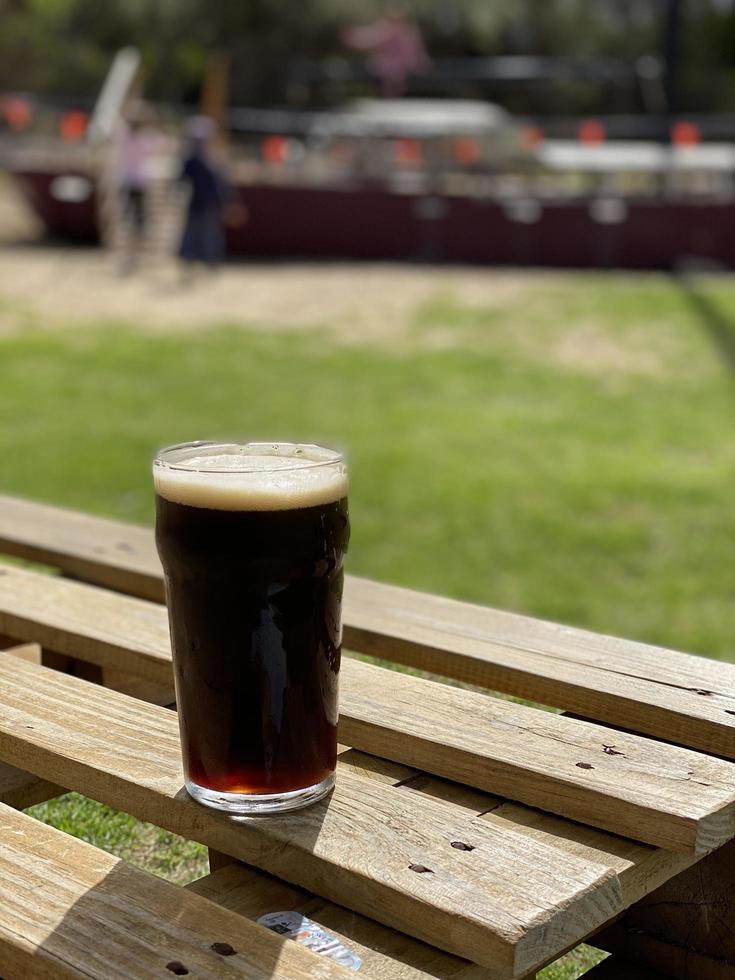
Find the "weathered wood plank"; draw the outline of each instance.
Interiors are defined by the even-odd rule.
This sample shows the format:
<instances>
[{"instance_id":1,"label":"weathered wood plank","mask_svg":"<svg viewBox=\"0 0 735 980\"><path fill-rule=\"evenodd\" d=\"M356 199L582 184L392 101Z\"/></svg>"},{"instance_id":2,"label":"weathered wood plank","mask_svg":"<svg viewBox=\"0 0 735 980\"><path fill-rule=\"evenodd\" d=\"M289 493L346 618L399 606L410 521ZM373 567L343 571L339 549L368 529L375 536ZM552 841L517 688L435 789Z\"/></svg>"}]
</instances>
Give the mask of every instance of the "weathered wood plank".
<instances>
[{"instance_id":1,"label":"weathered wood plank","mask_svg":"<svg viewBox=\"0 0 735 980\"><path fill-rule=\"evenodd\" d=\"M493 971L453 956L327 901L305 890L285 883L257 869L233 860L230 856L210 850L210 874L191 883L187 887L249 918L255 919L269 911L296 910L321 925L363 960L363 971L376 980L486 980L496 976ZM340 770L353 772L393 786L417 780L420 775L416 771L340 745L339 750ZM460 797L463 787L433 779L440 790L434 798L452 800L452 788ZM474 793L475 800L483 800L476 813L496 802L486 795Z\"/></svg>"},{"instance_id":2,"label":"weathered wood plank","mask_svg":"<svg viewBox=\"0 0 735 980\"><path fill-rule=\"evenodd\" d=\"M694 864L696 860L693 856L664 850L605 833L588 826L571 822L539 810L535 810L476 791L455 783L422 774L400 784L401 791L425 794L434 799L446 800L463 809L468 816L477 817L495 826L508 828L555 849L561 862L567 855L607 867L618 877L623 905L627 907Z\"/></svg>"},{"instance_id":3,"label":"weathered wood plank","mask_svg":"<svg viewBox=\"0 0 735 980\"><path fill-rule=\"evenodd\" d=\"M270 912L298 911L320 925L363 961L361 971L374 980L488 980L497 974L493 971L447 954L340 906L331 903L255 869L236 862L192 883L187 888L251 920Z\"/></svg>"},{"instance_id":4,"label":"weathered wood plank","mask_svg":"<svg viewBox=\"0 0 735 980\"><path fill-rule=\"evenodd\" d=\"M470 951L474 960L507 975L520 976L622 911L621 884L612 870L555 849L527 835L471 817L452 804L420 797L344 770L340 774L335 792L326 802L281 818L234 820L193 803L183 792L176 719L171 712L62 674L0 656L0 758L47 779L50 774L66 786L238 858L456 955ZM452 848L452 841L471 838L472 852ZM418 874L411 866L431 868Z\"/></svg>"},{"instance_id":5,"label":"weathered wood plank","mask_svg":"<svg viewBox=\"0 0 735 980\"><path fill-rule=\"evenodd\" d=\"M0 549L6 554L55 567L76 578L156 601L163 601L164 592L160 565L150 530L139 526L0 494Z\"/></svg>"},{"instance_id":6,"label":"weathered wood plank","mask_svg":"<svg viewBox=\"0 0 735 980\"><path fill-rule=\"evenodd\" d=\"M735 842L731 842L657 890L629 909L616 928L604 932L599 939L599 945L628 959L659 970L680 980L699 980L706 977L735 977Z\"/></svg>"},{"instance_id":7,"label":"weathered wood plank","mask_svg":"<svg viewBox=\"0 0 735 980\"><path fill-rule=\"evenodd\" d=\"M340 766L412 792L451 802L467 814L530 836L558 850L560 861L567 854L607 867L618 876L624 904L630 904L688 865L691 859L616 837L502 800L455 783L426 775L350 749L340 754ZM358 952L378 976L405 978L423 977L430 968L432 977L476 977L493 976L479 967L460 967L461 961L435 951L428 957L427 947L363 918L353 921L354 915L301 889L297 889L218 853L213 870L226 867L228 871L203 878L189 886L244 914L256 917L266 911L294 908L323 925ZM355 939L362 939L366 947L379 954L377 959L355 947ZM402 964L395 964L396 950L400 951Z\"/></svg>"},{"instance_id":8,"label":"weathered wood plank","mask_svg":"<svg viewBox=\"0 0 735 980\"><path fill-rule=\"evenodd\" d=\"M731 758L735 756L735 666L725 663L465 603L362 580L353 580L345 593L346 644L361 651L482 686L553 705L579 715Z\"/></svg>"},{"instance_id":9,"label":"weathered wood plank","mask_svg":"<svg viewBox=\"0 0 735 980\"><path fill-rule=\"evenodd\" d=\"M36 643L27 643L19 645L13 645L5 646L0 641L0 649L4 652L9 653L18 658L30 662L40 664L42 661L42 651L40 645Z\"/></svg>"},{"instance_id":10,"label":"weathered wood plank","mask_svg":"<svg viewBox=\"0 0 735 980\"><path fill-rule=\"evenodd\" d=\"M34 775L4 763L0 763L0 802L16 809L25 809L34 805L51 799L64 793L65 789L51 782L41 779Z\"/></svg>"},{"instance_id":11,"label":"weathered wood plank","mask_svg":"<svg viewBox=\"0 0 735 980\"><path fill-rule=\"evenodd\" d=\"M624 905L629 906L648 895L648 902L641 902L642 909L661 892L656 890L662 883L669 882L669 889L678 890L679 884L695 874L701 861L688 871L694 859L606 834L593 828L564 820L542 811L531 809L471 789L463 785L416 772L411 777L405 767L393 773L384 770L382 760L349 749L339 757L346 761L356 761L363 772L375 778L390 779L404 791L421 793L437 799L450 801L470 814L497 825L506 826L568 854L608 867L618 876ZM592 944L629 954L626 959L649 963L673 963L674 957L669 946L664 951L668 959L661 959L659 945L653 950L660 958L651 960L653 939L639 929L627 934L631 941L626 945L608 946L607 938L620 930L614 925L588 939ZM691 973L684 980L725 980L720 967L713 973L713 959L690 952ZM715 863L720 851L704 859L705 864ZM618 960L620 970L631 963ZM698 973L694 966L700 966L704 972ZM672 970L671 977L679 977L678 973ZM645 956L640 951L643 943Z\"/></svg>"},{"instance_id":12,"label":"weathered wood plank","mask_svg":"<svg viewBox=\"0 0 735 980\"><path fill-rule=\"evenodd\" d=\"M343 665L340 725L342 740L357 748L618 833L670 848L703 853L735 836L735 766L729 762L588 723L394 672L346 658ZM45 647L104 667L123 669L157 685L171 684L171 666L167 616L163 606L89 586L10 567L0 570L0 629L40 640Z\"/></svg>"},{"instance_id":13,"label":"weathered wood plank","mask_svg":"<svg viewBox=\"0 0 735 980\"><path fill-rule=\"evenodd\" d=\"M345 592L344 615L346 647L425 670L566 709L576 714L735 759L735 666L530 618L347 576ZM151 530L0 495L0 548L7 553L51 564L80 579L160 602L164 590Z\"/></svg>"},{"instance_id":14,"label":"weathered wood plank","mask_svg":"<svg viewBox=\"0 0 735 980\"><path fill-rule=\"evenodd\" d=\"M226 980L281 977L297 980L329 980L352 975L334 963L255 925L228 909L130 866L91 846L0 804L0 961L4 980L62 980L67 977L88 980L157 980L174 975L168 964L182 963L190 976ZM211 947L217 943L227 943L234 953L224 957Z\"/></svg>"},{"instance_id":15,"label":"weathered wood plank","mask_svg":"<svg viewBox=\"0 0 735 980\"><path fill-rule=\"evenodd\" d=\"M16 809L24 809L53 798L63 793L63 788L6 764L0 763L0 801ZM24 645L5 648L3 652L30 663L41 664L41 649L38 644L30 643Z\"/></svg>"},{"instance_id":16,"label":"weathered wood plank","mask_svg":"<svg viewBox=\"0 0 735 980\"><path fill-rule=\"evenodd\" d=\"M112 668L107 668L102 671L101 682L103 686L151 703L171 708L175 707L175 693L172 677L169 684L163 685L146 680L130 673Z\"/></svg>"},{"instance_id":17,"label":"weathered wood plank","mask_svg":"<svg viewBox=\"0 0 735 980\"><path fill-rule=\"evenodd\" d=\"M8 565L0 567L0 630L20 641L36 641L49 651L92 663L106 669L127 671L144 680L163 685L171 684L170 648L167 617L164 609L159 605L57 577L50 577Z\"/></svg>"},{"instance_id":18,"label":"weathered wood plank","mask_svg":"<svg viewBox=\"0 0 735 980\"><path fill-rule=\"evenodd\" d=\"M402 674L387 675L383 669L355 661L345 663L340 710L340 738L360 749L627 836L675 849L706 852L735 836L735 766L728 762L603 727Z\"/></svg>"}]
</instances>

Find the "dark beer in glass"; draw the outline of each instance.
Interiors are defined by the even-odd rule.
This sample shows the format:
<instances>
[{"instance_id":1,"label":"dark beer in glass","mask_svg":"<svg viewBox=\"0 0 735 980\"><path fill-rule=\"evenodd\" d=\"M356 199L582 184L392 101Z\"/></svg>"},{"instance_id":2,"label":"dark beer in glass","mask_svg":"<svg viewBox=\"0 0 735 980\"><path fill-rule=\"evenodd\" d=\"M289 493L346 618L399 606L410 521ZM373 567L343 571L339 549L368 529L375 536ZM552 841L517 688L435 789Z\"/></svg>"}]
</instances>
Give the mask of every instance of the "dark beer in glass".
<instances>
[{"instance_id":1,"label":"dark beer in glass","mask_svg":"<svg viewBox=\"0 0 735 980\"><path fill-rule=\"evenodd\" d=\"M338 711L343 561L349 538L346 465L340 453L309 445L252 443L246 444L190 443L159 451L153 465L156 496L156 541L165 577L185 780L188 793L201 803L234 813L268 813L300 808L325 796L334 784Z\"/></svg>"}]
</instances>

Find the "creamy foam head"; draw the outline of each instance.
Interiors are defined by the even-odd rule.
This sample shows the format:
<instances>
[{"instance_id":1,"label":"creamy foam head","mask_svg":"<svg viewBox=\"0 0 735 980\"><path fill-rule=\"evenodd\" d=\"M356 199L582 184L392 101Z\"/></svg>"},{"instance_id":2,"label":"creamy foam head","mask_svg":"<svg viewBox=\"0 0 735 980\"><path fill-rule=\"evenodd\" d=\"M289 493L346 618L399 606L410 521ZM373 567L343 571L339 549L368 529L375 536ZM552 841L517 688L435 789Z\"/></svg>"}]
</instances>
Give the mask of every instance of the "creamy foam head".
<instances>
[{"instance_id":1,"label":"creamy foam head","mask_svg":"<svg viewBox=\"0 0 735 980\"><path fill-rule=\"evenodd\" d=\"M242 445L234 444L192 443L160 451L154 461L153 468L155 490L158 495L171 502L210 509L261 511L287 510L315 506L336 501L347 495L348 485L346 466L340 453L311 445L252 443Z\"/></svg>"}]
</instances>

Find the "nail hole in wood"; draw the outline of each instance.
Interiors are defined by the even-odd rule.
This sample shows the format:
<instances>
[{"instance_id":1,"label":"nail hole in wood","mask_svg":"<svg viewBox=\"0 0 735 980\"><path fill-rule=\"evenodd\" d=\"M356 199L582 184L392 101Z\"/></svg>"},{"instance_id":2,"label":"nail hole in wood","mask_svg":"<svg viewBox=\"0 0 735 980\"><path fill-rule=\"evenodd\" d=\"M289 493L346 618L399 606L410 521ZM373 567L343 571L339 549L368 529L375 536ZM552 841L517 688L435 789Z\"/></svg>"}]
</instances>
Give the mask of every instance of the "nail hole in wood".
<instances>
[{"instance_id":1,"label":"nail hole in wood","mask_svg":"<svg viewBox=\"0 0 735 980\"><path fill-rule=\"evenodd\" d=\"M471 851L475 849L474 845L470 845L466 843L459 841L453 841L450 846L455 849L463 851Z\"/></svg>"},{"instance_id":2,"label":"nail hole in wood","mask_svg":"<svg viewBox=\"0 0 735 980\"><path fill-rule=\"evenodd\" d=\"M603 750L605 754L612 756L622 756L625 754L621 751L617 750L614 745L603 745Z\"/></svg>"},{"instance_id":3,"label":"nail hole in wood","mask_svg":"<svg viewBox=\"0 0 735 980\"><path fill-rule=\"evenodd\" d=\"M575 763L576 767L586 770L590 770L594 769L594 766L588 763L584 762Z\"/></svg>"},{"instance_id":4,"label":"nail hole in wood","mask_svg":"<svg viewBox=\"0 0 735 980\"><path fill-rule=\"evenodd\" d=\"M214 952L222 956L230 956L234 955L236 951L234 949L229 943L223 942L215 942L210 947Z\"/></svg>"},{"instance_id":5,"label":"nail hole in wood","mask_svg":"<svg viewBox=\"0 0 735 980\"><path fill-rule=\"evenodd\" d=\"M434 872L429 868L425 866L418 864L409 864L409 869L419 874L423 874L428 873L433 874Z\"/></svg>"},{"instance_id":6,"label":"nail hole in wood","mask_svg":"<svg viewBox=\"0 0 735 980\"><path fill-rule=\"evenodd\" d=\"M172 961L166 964L166 969L178 976L188 975L189 971L184 964L179 961Z\"/></svg>"}]
</instances>

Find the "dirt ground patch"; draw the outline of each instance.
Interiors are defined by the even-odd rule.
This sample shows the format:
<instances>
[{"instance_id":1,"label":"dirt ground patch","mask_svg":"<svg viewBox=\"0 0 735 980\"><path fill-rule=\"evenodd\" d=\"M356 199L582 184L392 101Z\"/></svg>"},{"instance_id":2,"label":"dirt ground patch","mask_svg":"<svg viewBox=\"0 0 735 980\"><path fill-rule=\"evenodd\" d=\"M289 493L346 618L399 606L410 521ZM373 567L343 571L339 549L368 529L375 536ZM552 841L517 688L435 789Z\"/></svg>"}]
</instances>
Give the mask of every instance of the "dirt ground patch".
<instances>
[{"instance_id":1,"label":"dirt ground patch","mask_svg":"<svg viewBox=\"0 0 735 980\"><path fill-rule=\"evenodd\" d=\"M225 324L273 328L325 328L344 341L389 343L403 337L413 324L416 310L438 295L451 297L464 306L498 308L523 296L528 289L539 289L538 276L522 273L510 274L480 269L437 268L395 264L305 263L232 263L213 274L204 274L184 283L179 270L168 260L157 259L138 272L122 276L116 271L114 259L99 250L24 245L4 247L0 254L0 331L7 333L29 324L50 328L61 324L123 320L148 330L198 330Z\"/></svg>"},{"instance_id":2,"label":"dirt ground patch","mask_svg":"<svg viewBox=\"0 0 735 980\"><path fill-rule=\"evenodd\" d=\"M439 296L466 308L491 309L504 307L541 288L544 281L553 278L538 273L380 263L237 262L228 264L213 275L204 274L185 282L174 261L162 256L145 257L134 274L120 275L119 260L101 250L50 246L39 241L37 226L8 180L0 181L0 334L31 327L45 328L105 321L122 321L144 330L203 330L224 324L265 329L326 329L342 342L400 342L413 327L417 311Z\"/></svg>"},{"instance_id":3,"label":"dirt ground patch","mask_svg":"<svg viewBox=\"0 0 735 980\"><path fill-rule=\"evenodd\" d=\"M135 272L121 275L119 258L100 249L53 246L40 241L37 227L7 181L0 181L0 336L35 329L121 323L146 332L203 331L225 325L262 330L323 330L338 343L391 345L438 350L455 348L513 350L519 356L591 375L635 374L653 376L667 373L671 344L652 343L651 323L629 324L626 331L613 330L588 310L570 318L560 315L565 299L587 280L584 274L551 271L415 265L407 263L294 262L230 262L214 274L202 273L186 281L173 259L158 255L143 258Z\"/></svg>"}]
</instances>

